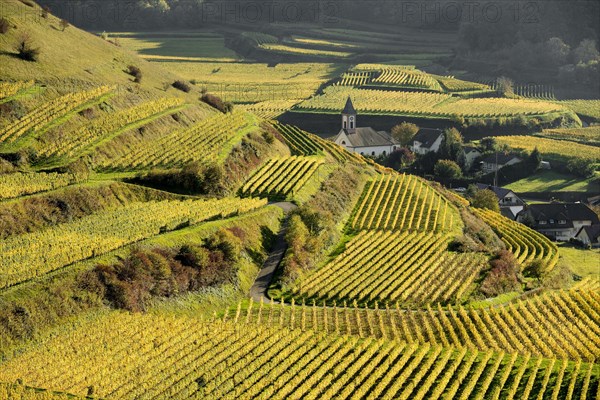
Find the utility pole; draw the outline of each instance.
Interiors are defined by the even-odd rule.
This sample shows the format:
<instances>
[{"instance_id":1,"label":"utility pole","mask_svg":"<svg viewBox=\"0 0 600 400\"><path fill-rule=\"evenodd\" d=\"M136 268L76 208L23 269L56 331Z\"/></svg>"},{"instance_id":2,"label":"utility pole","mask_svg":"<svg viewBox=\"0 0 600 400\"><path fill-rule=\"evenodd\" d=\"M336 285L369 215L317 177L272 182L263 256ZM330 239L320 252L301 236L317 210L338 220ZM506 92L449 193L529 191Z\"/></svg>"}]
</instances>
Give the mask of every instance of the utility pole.
<instances>
[{"instance_id":1,"label":"utility pole","mask_svg":"<svg viewBox=\"0 0 600 400\"><path fill-rule=\"evenodd\" d=\"M495 172L493 186L495 187L499 186L497 185L498 179L498 152L496 149L495 158L496 158L495 165Z\"/></svg>"}]
</instances>

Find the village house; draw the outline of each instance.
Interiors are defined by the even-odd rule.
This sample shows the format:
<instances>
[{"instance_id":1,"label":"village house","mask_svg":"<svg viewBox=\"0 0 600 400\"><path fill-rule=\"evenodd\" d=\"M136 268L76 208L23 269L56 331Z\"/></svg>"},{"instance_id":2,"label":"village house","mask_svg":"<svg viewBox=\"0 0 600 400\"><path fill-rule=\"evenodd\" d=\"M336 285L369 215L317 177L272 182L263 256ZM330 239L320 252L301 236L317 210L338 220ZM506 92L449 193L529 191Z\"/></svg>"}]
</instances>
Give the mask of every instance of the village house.
<instances>
[{"instance_id":1,"label":"village house","mask_svg":"<svg viewBox=\"0 0 600 400\"><path fill-rule=\"evenodd\" d=\"M514 155L510 154L492 154L481 161L482 169L483 173L490 173L495 172L500 169L507 166L516 164L522 162L522 159Z\"/></svg>"},{"instance_id":2,"label":"village house","mask_svg":"<svg viewBox=\"0 0 600 400\"><path fill-rule=\"evenodd\" d=\"M400 144L386 131L377 131L370 127L357 127L357 113L350 98L348 98L345 107L342 112L342 128L333 141L337 144L344 147L348 150L366 156L385 156L400 148Z\"/></svg>"},{"instance_id":3,"label":"village house","mask_svg":"<svg viewBox=\"0 0 600 400\"><path fill-rule=\"evenodd\" d=\"M472 146L465 146L464 145L463 150L465 157L465 166L468 170L469 169L473 166L475 161L480 157L482 156L482 154L480 150L476 147Z\"/></svg>"},{"instance_id":4,"label":"village house","mask_svg":"<svg viewBox=\"0 0 600 400\"><path fill-rule=\"evenodd\" d=\"M524 209L526 203L521 199L511 190L505 188L479 183L475 184L479 190L487 189L492 191L498 199L498 201L502 215L512 220L515 220L517 215Z\"/></svg>"},{"instance_id":5,"label":"village house","mask_svg":"<svg viewBox=\"0 0 600 400\"><path fill-rule=\"evenodd\" d=\"M549 237L558 241L568 241L578 235L583 227L600 224L600 220L595 212L585 205L581 203L552 203L548 204L531 204L518 214L517 220L528 225L537 231Z\"/></svg>"},{"instance_id":6,"label":"village house","mask_svg":"<svg viewBox=\"0 0 600 400\"><path fill-rule=\"evenodd\" d=\"M413 139L413 143L410 148L414 153L423 155L432 152L438 152L442 142L444 136L442 131L438 129L425 128L421 128L417 133Z\"/></svg>"}]
</instances>

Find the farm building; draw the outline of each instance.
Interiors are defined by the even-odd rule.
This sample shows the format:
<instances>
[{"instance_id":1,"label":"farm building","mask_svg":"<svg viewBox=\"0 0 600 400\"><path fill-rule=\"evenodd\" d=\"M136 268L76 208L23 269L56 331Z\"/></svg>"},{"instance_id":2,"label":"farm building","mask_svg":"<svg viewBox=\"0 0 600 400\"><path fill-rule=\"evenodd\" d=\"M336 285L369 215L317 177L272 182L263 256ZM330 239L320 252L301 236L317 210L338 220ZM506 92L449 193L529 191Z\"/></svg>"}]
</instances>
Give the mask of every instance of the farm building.
<instances>
[{"instance_id":1,"label":"farm building","mask_svg":"<svg viewBox=\"0 0 600 400\"><path fill-rule=\"evenodd\" d=\"M512 154L498 154L494 155L490 155L481 162L483 173L489 173L494 172L504 167L515 164L519 163L523 160Z\"/></svg>"},{"instance_id":2,"label":"farm building","mask_svg":"<svg viewBox=\"0 0 600 400\"><path fill-rule=\"evenodd\" d=\"M515 216L524 209L526 203L521 199L512 191L508 189L500 187L479 183L476 183L477 188L481 190L486 189L493 191L498 199L499 204L502 215L513 220L517 217Z\"/></svg>"},{"instance_id":3,"label":"farm building","mask_svg":"<svg viewBox=\"0 0 600 400\"><path fill-rule=\"evenodd\" d=\"M411 149L414 153L419 154L426 154L430 152L437 152L441 145L444 136L442 131L438 129L421 128L414 137L413 142Z\"/></svg>"},{"instance_id":4,"label":"farm building","mask_svg":"<svg viewBox=\"0 0 600 400\"><path fill-rule=\"evenodd\" d=\"M370 127L357 127L357 113L350 98L348 98L345 107L342 112L342 128L334 139L335 143L344 147L350 151L366 156L377 156L389 154L401 146L399 144L387 131L377 131Z\"/></svg>"},{"instance_id":5,"label":"farm building","mask_svg":"<svg viewBox=\"0 0 600 400\"><path fill-rule=\"evenodd\" d=\"M517 220L531 226L535 230L551 238L561 241L567 241L575 237L580 231L582 227L596 225L600 224L600 221L595 212L582 203L551 203L549 204L532 204L518 214Z\"/></svg>"}]
</instances>

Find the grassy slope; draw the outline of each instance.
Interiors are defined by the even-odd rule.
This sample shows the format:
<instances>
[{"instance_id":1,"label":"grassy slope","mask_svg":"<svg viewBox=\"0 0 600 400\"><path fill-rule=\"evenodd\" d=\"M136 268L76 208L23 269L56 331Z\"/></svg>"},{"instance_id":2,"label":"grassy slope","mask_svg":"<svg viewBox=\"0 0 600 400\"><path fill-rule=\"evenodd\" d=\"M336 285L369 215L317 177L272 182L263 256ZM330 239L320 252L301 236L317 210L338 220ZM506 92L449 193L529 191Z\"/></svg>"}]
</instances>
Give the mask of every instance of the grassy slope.
<instances>
[{"instance_id":1,"label":"grassy slope","mask_svg":"<svg viewBox=\"0 0 600 400\"><path fill-rule=\"evenodd\" d=\"M38 6L31 8L17 0L3 0L0 15L8 20L13 26L8 33L0 36L0 80L27 80L33 77L39 82L60 85L62 90L69 90L69 83L78 88L81 83L90 83L94 85L120 85L119 90L137 91L141 89L162 97L166 95L184 97L188 102L196 101L197 93L186 94L171 88L166 94L162 87L173 82L179 77L156 64L145 61L129 50L117 46L96 36L72 26L62 32L59 27L59 19L51 15L47 19L41 18L41 10ZM24 34L29 35L35 47L39 48L41 53L38 62L26 62L15 57L15 44ZM125 72L129 65L136 65L142 69L143 77L141 85L134 84L132 77Z\"/></svg>"},{"instance_id":2,"label":"grassy slope","mask_svg":"<svg viewBox=\"0 0 600 400\"><path fill-rule=\"evenodd\" d=\"M574 246L568 243L561 243L559 246L559 253L563 260L569 267L571 271L583 277L590 276L594 276L600 280L600 249L585 250Z\"/></svg>"},{"instance_id":3,"label":"grassy slope","mask_svg":"<svg viewBox=\"0 0 600 400\"><path fill-rule=\"evenodd\" d=\"M537 192L560 191L565 192L569 191L576 192L597 193L599 190L598 183L593 179L584 180L578 177L560 173L553 171L542 171L523 179L505 186L517 193L532 192Z\"/></svg>"}]
</instances>

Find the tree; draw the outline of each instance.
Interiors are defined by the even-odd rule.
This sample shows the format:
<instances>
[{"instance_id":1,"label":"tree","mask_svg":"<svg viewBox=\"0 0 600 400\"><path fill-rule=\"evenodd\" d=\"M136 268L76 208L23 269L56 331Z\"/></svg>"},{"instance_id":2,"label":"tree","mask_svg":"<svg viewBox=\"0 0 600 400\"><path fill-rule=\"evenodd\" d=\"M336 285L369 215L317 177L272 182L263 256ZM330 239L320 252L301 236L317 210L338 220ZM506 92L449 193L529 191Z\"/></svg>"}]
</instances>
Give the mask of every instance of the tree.
<instances>
[{"instance_id":1,"label":"tree","mask_svg":"<svg viewBox=\"0 0 600 400\"><path fill-rule=\"evenodd\" d=\"M412 141L414 137L419 130L418 126L412 123L402 122L402 123L393 127L391 132L393 138L397 141L403 146L408 146Z\"/></svg>"},{"instance_id":2,"label":"tree","mask_svg":"<svg viewBox=\"0 0 600 400\"><path fill-rule=\"evenodd\" d=\"M6 34L10 29L10 24L8 20L4 18L0 18L0 34Z\"/></svg>"},{"instance_id":3,"label":"tree","mask_svg":"<svg viewBox=\"0 0 600 400\"><path fill-rule=\"evenodd\" d=\"M492 137L485 137L480 140L480 146L479 146L483 153L484 152L494 152L498 150L498 144L496 138Z\"/></svg>"},{"instance_id":4,"label":"tree","mask_svg":"<svg viewBox=\"0 0 600 400\"><path fill-rule=\"evenodd\" d=\"M546 263L540 259L532 260L523 271L525 276L535 278L539 281L547 267Z\"/></svg>"},{"instance_id":5,"label":"tree","mask_svg":"<svg viewBox=\"0 0 600 400\"><path fill-rule=\"evenodd\" d=\"M395 170L399 170L404 167L411 164L415 161L415 157L414 153L407 148L403 147L403 148L398 149L390 154L387 158L384 165Z\"/></svg>"},{"instance_id":6,"label":"tree","mask_svg":"<svg viewBox=\"0 0 600 400\"><path fill-rule=\"evenodd\" d=\"M461 133L455 128L449 128L444 131L444 135L440 147L438 154L440 159L444 159L454 161L460 165L461 157L464 153L462 148L463 140ZM463 161L464 164L464 158Z\"/></svg>"},{"instance_id":7,"label":"tree","mask_svg":"<svg viewBox=\"0 0 600 400\"><path fill-rule=\"evenodd\" d=\"M435 165L434 170L435 175L441 178L448 178L453 179L458 178L462 176L462 172L460 167L455 161L448 160L442 159L444 160L438 160Z\"/></svg>"},{"instance_id":8,"label":"tree","mask_svg":"<svg viewBox=\"0 0 600 400\"><path fill-rule=\"evenodd\" d=\"M589 39L583 39L577 48L573 50L573 55L575 64L582 63L586 64L592 61L600 59L600 55L596 47L596 41Z\"/></svg>"},{"instance_id":9,"label":"tree","mask_svg":"<svg viewBox=\"0 0 600 400\"><path fill-rule=\"evenodd\" d=\"M501 95L506 97L510 97L514 96L514 85L513 81L509 78L502 76L497 79L497 92Z\"/></svg>"},{"instance_id":10,"label":"tree","mask_svg":"<svg viewBox=\"0 0 600 400\"><path fill-rule=\"evenodd\" d=\"M28 35L23 35L18 41L16 46L17 56L22 60L34 62L38 60L40 52L39 48L34 48L31 40Z\"/></svg>"},{"instance_id":11,"label":"tree","mask_svg":"<svg viewBox=\"0 0 600 400\"><path fill-rule=\"evenodd\" d=\"M561 66L565 64L570 53L570 47L561 39L557 37L551 37L545 44L545 53L550 63L556 66Z\"/></svg>"},{"instance_id":12,"label":"tree","mask_svg":"<svg viewBox=\"0 0 600 400\"><path fill-rule=\"evenodd\" d=\"M526 164L532 171L536 171L540 166L542 159L541 154L537 148L536 146L532 152L531 152L526 161Z\"/></svg>"},{"instance_id":13,"label":"tree","mask_svg":"<svg viewBox=\"0 0 600 400\"><path fill-rule=\"evenodd\" d=\"M477 191L471 200L471 205L476 208L487 209L500 213L498 199L494 192L488 189L483 189Z\"/></svg>"},{"instance_id":14,"label":"tree","mask_svg":"<svg viewBox=\"0 0 600 400\"><path fill-rule=\"evenodd\" d=\"M70 26L69 22L65 19L61 19L59 23L59 25L61 29L63 32Z\"/></svg>"},{"instance_id":15,"label":"tree","mask_svg":"<svg viewBox=\"0 0 600 400\"><path fill-rule=\"evenodd\" d=\"M134 81L136 83L141 83L142 77L143 76L142 72L140 68L132 65L129 65L127 73L135 78Z\"/></svg>"}]
</instances>

